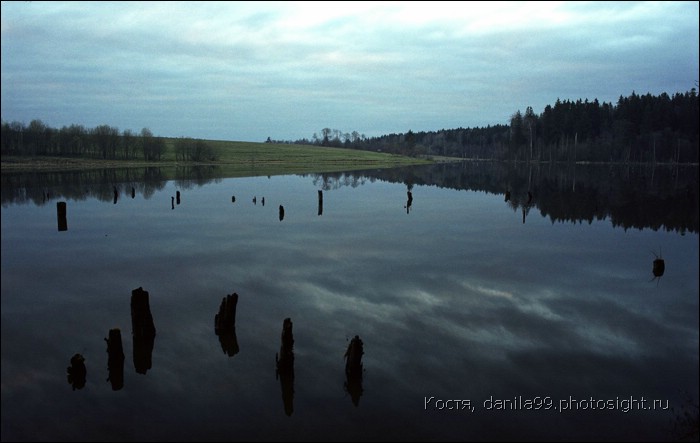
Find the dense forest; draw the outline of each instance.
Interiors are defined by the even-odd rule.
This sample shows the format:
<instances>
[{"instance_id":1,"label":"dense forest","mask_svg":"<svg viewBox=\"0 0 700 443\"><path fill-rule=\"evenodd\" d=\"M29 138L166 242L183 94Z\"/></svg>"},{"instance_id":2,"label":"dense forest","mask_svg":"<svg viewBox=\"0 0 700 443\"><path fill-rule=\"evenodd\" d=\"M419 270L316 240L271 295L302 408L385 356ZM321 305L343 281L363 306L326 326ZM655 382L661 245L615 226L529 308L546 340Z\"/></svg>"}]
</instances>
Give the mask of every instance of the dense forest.
<instances>
[{"instance_id":1,"label":"dense forest","mask_svg":"<svg viewBox=\"0 0 700 443\"><path fill-rule=\"evenodd\" d=\"M512 115L510 122L486 127L446 129L367 137L355 131L347 133L337 129L325 128L310 139L291 141L275 141L268 137L266 142L304 144L387 152L411 156L446 156L468 159L528 162L682 163L698 163L699 151L698 136L700 119L697 93L694 87L689 92L670 95L663 92L660 96L631 94L627 97L620 96L616 105L596 100L558 101L553 105L548 105L538 116L530 106L523 113L519 110ZM105 125L89 128L75 124L57 129L49 127L40 120L32 120L28 125L18 122L2 122L0 141L1 155L85 157L89 158L161 160L167 147L164 138L154 136L147 127L139 133ZM172 146L176 160L204 161L217 160L217 153L204 141L181 136Z\"/></svg>"},{"instance_id":2,"label":"dense forest","mask_svg":"<svg viewBox=\"0 0 700 443\"><path fill-rule=\"evenodd\" d=\"M509 161L562 162L630 162L697 163L699 125L698 96L694 88L687 92L670 96L665 93L658 96L632 94L628 97L620 97L616 105L595 100L562 101L558 99L554 105L549 105L538 115L528 106L523 114L519 109L513 114L508 124L498 124L481 128L462 128L392 134L368 138L355 131L346 134L340 130L325 128L310 139L297 140L293 143L373 150L415 156L442 156Z\"/></svg>"}]
</instances>

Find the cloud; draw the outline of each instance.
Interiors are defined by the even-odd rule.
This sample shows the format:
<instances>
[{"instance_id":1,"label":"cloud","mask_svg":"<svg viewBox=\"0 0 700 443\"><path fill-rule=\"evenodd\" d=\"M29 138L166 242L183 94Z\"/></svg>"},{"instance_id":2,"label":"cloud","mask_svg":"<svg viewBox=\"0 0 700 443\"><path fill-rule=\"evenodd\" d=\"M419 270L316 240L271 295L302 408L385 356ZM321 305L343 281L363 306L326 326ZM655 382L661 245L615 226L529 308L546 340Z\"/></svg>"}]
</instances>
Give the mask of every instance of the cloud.
<instances>
[{"instance_id":1,"label":"cloud","mask_svg":"<svg viewBox=\"0 0 700 443\"><path fill-rule=\"evenodd\" d=\"M324 126L373 135L395 132L504 124L515 111L530 106L537 112L560 98L612 101L630 93L687 92L697 79L698 51L698 4L690 2L635 3L627 2L582 3L560 2L343 2L339 3L293 2L102 3L6 2L2 4L2 119L28 122L37 117L53 127L75 123L91 126L105 123L125 129L151 128L158 135L261 141L268 136L278 139L308 138Z\"/></svg>"}]
</instances>

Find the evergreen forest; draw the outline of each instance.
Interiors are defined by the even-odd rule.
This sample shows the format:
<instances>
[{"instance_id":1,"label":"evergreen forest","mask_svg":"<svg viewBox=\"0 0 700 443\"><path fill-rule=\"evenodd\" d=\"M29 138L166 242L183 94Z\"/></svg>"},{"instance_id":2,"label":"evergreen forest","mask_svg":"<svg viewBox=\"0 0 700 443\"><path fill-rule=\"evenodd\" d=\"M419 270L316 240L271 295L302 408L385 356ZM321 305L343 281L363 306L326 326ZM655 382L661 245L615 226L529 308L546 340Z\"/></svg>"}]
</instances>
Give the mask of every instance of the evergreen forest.
<instances>
[{"instance_id":1,"label":"evergreen forest","mask_svg":"<svg viewBox=\"0 0 700 443\"><path fill-rule=\"evenodd\" d=\"M365 150L428 158L440 156L474 160L493 160L515 162L637 163L699 163L699 107L696 89L683 93L652 95L639 95L634 92L628 97L620 96L616 104L587 100L558 100L538 114L529 105L524 113L519 110L512 115L509 122L481 127L395 133L369 138L355 130L349 133L337 129L325 128L310 138L291 141L266 139L266 143L289 143ZM54 129L36 118L27 125L20 122L2 122L0 144L2 155L25 156L47 156L159 161L168 147L164 138L154 136L147 127L137 133L127 129L122 131L106 124L91 128L76 124ZM219 154L204 141L181 136L172 145L176 160L215 161Z\"/></svg>"}]
</instances>

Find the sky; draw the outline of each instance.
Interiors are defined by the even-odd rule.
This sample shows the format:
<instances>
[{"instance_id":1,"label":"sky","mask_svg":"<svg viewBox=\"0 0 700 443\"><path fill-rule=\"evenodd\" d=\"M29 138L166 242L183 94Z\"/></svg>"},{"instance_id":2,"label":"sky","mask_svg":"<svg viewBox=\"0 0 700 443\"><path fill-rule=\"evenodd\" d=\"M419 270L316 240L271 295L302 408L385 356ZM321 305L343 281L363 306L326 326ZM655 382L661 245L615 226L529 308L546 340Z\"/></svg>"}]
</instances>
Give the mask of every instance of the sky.
<instances>
[{"instance_id":1,"label":"sky","mask_svg":"<svg viewBox=\"0 0 700 443\"><path fill-rule=\"evenodd\" d=\"M91 128L102 124L136 132L148 127L157 136L247 141L310 139L325 127L372 137L386 134L507 124L514 113L531 106L537 115L558 99L617 103L618 97L636 94L686 93L699 85L699 2L171 2L1 2L1 116L3 122L41 120L53 129L76 124Z\"/></svg>"}]
</instances>

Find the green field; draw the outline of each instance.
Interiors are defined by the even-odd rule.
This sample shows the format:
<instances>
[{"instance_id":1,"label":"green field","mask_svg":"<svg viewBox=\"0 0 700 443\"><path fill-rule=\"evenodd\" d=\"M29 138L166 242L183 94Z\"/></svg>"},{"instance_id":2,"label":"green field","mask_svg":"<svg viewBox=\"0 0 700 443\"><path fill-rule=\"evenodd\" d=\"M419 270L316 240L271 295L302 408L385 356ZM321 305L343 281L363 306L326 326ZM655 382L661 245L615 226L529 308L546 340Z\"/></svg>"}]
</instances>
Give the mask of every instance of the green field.
<instances>
[{"instance_id":1,"label":"green field","mask_svg":"<svg viewBox=\"0 0 700 443\"><path fill-rule=\"evenodd\" d=\"M221 173L227 176L275 175L293 173L329 172L374 168L385 168L418 164L429 164L433 161L384 153L349 149L287 144L264 143L206 140L218 156L216 161L201 163L176 161L174 147L176 139L165 138L165 151L160 161L148 162L141 160L104 160L91 158L41 157L2 157L2 171L68 170L73 169L114 168L156 166L169 168L202 165L216 165Z\"/></svg>"}]
</instances>

